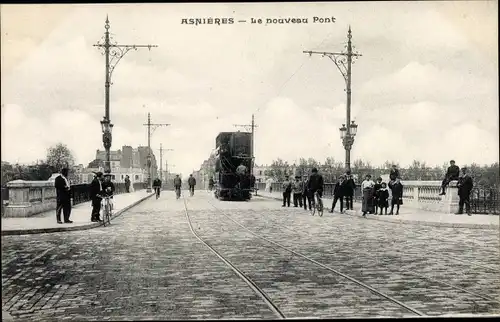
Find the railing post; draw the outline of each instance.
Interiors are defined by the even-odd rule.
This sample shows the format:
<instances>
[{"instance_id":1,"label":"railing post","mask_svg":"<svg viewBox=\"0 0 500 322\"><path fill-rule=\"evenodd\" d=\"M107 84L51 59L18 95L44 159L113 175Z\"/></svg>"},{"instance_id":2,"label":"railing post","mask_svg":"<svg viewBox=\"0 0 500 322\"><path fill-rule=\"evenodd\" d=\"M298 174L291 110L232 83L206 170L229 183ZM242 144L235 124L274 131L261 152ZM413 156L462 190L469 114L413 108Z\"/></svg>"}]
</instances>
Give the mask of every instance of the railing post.
<instances>
[{"instance_id":1,"label":"railing post","mask_svg":"<svg viewBox=\"0 0 500 322\"><path fill-rule=\"evenodd\" d=\"M458 211L459 198L458 194L457 181L451 181L448 186L446 190L446 195L444 199L443 211L447 213L454 213Z\"/></svg>"},{"instance_id":2,"label":"railing post","mask_svg":"<svg viewBox=\"0 0 500 322\"><path fill-rule=\"evenodd\" d=\"M417 208L419 204L419 191L420 187L418 186L414 186L413 189L413 201L412 199L413 206Z\"/></svg>"}]
</instances>

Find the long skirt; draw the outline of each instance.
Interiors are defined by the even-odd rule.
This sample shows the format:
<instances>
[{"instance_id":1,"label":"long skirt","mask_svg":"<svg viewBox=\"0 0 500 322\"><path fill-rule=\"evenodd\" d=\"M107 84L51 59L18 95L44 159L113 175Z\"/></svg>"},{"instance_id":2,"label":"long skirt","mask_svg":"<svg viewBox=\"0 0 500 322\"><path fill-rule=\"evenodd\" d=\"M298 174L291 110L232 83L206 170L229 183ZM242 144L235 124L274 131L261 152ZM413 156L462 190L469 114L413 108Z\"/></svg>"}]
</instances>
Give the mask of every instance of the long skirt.
<instances>
[{"instance_id":1,"label":"long skirt","mask_svg":"<svg viewBox=\"0 0 500 322\"><path fill-rule=\"evenodd\" d=\"M362 206L362 212L367 212L365 213L374 212L374 194L373 189L369 188L365 188L363 191Z\"/></svg>"}]
</instances>

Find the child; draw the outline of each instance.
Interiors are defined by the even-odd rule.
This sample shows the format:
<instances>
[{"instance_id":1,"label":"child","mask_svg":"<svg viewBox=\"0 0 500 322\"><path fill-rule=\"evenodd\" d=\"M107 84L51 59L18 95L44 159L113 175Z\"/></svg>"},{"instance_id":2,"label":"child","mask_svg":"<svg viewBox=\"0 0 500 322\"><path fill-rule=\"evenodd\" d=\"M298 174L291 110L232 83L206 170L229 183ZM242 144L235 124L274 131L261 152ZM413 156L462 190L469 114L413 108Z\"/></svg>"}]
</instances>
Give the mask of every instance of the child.
<instances>
[{"instance_id":1,"label":"child","mask_svg":"<svg viewBox=\"0 0 500 322\"><path fill-rule=\"evenodd\" d=\"M382 184L382 178L380 177L378 177L374 186L374 214L376 214L379 212L377 211L378 205L378 192L380 188L381 190Z\"/></svg>"},{"instance_id":2,"label":"child","mask_svg":"<svg viewBox=\"0 0 500 322\"><path fill-rule=\"evenodd\" d=\"M378 206L380 209L380 215L383 215L382 210L385 209L385 215L387 215L388 204L389 192L387 188L387 186L385 182L383 182L380 189L378 190L377 195L377 200Z\"/></svg>"}]
</instances>

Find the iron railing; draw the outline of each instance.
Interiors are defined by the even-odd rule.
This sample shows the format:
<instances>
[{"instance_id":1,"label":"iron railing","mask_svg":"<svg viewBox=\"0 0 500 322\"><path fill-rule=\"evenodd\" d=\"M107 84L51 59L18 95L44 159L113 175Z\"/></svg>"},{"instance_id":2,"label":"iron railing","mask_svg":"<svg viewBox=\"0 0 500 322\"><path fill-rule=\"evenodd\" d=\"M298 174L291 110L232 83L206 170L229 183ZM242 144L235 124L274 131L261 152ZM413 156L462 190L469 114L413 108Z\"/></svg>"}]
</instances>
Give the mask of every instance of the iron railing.
<instances>
[{"instance_id":1,"label":"iron railing","mask_svg":"<svg viewBox=\"0 0 500 322\"><path fill-rule=\"evenodd\" d=\"M84 202L90 201L90 184L79 184L77 185L71 185L71 195L73 199L73 206ZM115 195L124 193L126 192L126 188L124 183L115 183ZM133 187L134 191L145 189L145 184L141 182L133 183Z\"/></svg>"}]
</instances>

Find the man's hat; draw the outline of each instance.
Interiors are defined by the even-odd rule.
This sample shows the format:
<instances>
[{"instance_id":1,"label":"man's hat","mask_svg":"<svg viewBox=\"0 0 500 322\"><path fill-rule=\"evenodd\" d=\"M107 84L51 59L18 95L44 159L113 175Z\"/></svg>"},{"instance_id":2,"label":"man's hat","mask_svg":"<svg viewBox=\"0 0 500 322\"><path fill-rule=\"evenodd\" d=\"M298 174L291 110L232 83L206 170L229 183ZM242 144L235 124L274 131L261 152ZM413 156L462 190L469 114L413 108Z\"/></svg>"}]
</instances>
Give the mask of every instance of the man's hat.
<instances>
[{"instance_id":1,"label":"man's hat","mask_svg":"<svg viewBox=\"0 0 500 322\"><path fill-rule=\"evenodd\" d=\"M450 163L455 163L455 160L450 160Z\"/></svg>"},{"instance_id":2,"label":"man's hat","mask_svg":"<svg viewBox=\"0 0 500 322\"><path fill-rule=\"evenodd\" d=\"M295 179L300 179L300 176L295 176Z\"/></svg>"},{"instance_id":3,"label":"man's hat","mask_svg":"<svg viewBox=\"0 0 500 322\"><path fill-rule=\"evenodd\" d=\"M104 174L103 173L99 171L97 172L92 172L98 177L100 177Z\"/></svg>"},{"instance_id":4,"label":"man's hat","mask_svg":"<svg viewBox=\"0 0 500 322\"><path fill-rule=\"evenodd\" d=\"M113 175L110 173L106 173L105 172L104 177L110 177Z\"/></svg>"}]
</instances>

